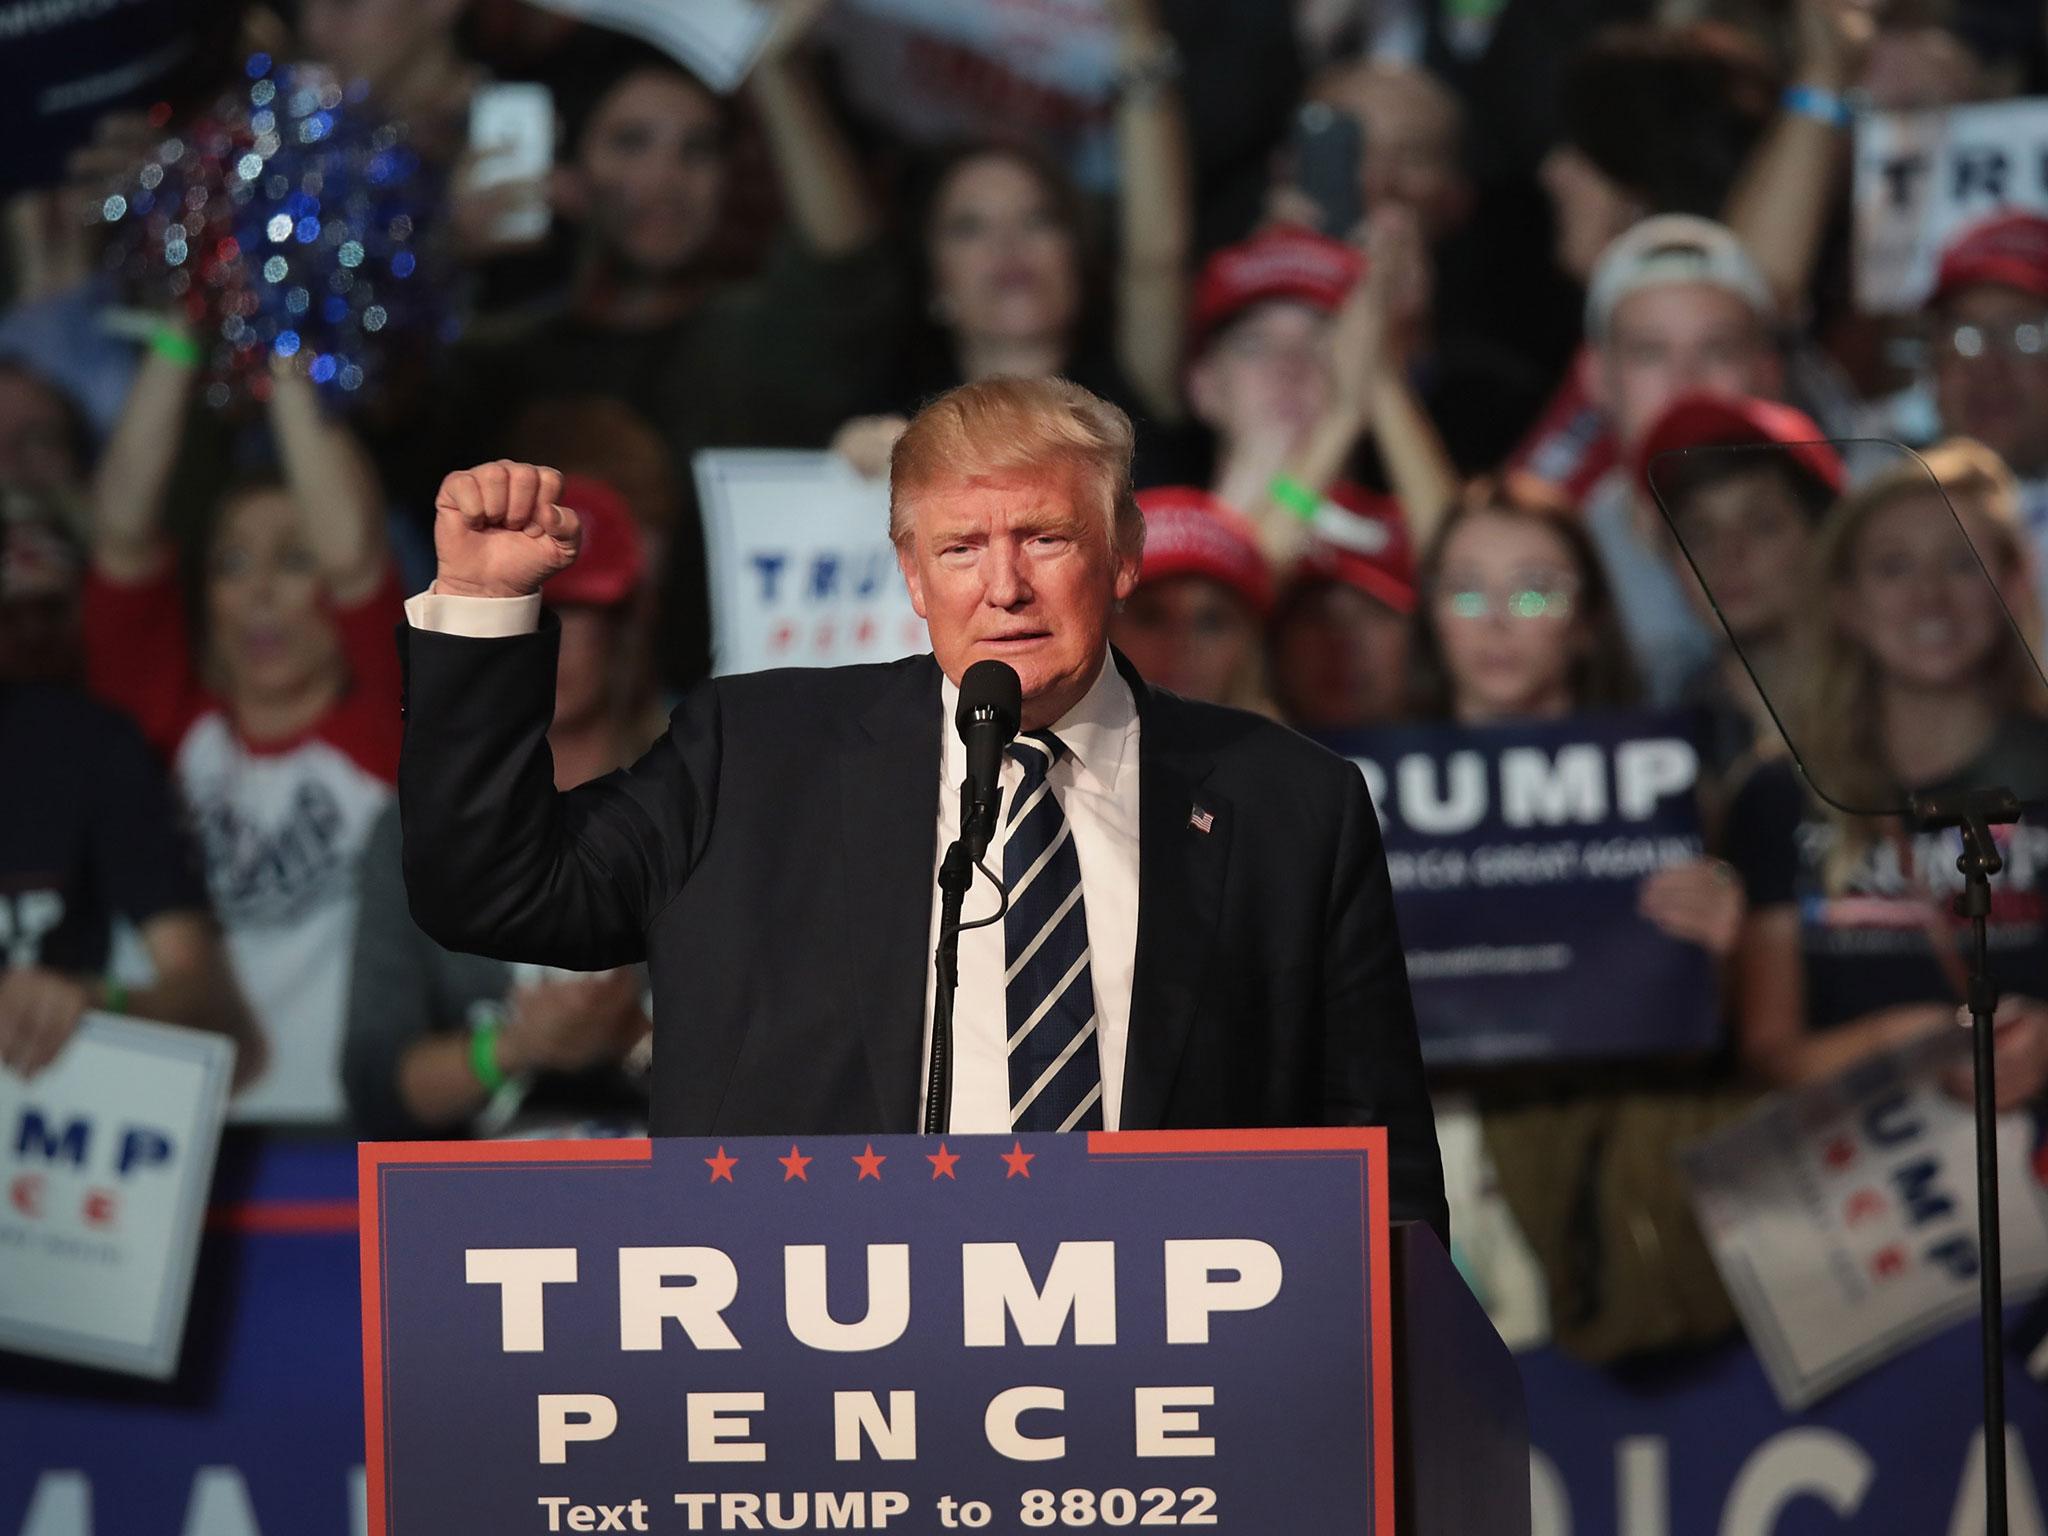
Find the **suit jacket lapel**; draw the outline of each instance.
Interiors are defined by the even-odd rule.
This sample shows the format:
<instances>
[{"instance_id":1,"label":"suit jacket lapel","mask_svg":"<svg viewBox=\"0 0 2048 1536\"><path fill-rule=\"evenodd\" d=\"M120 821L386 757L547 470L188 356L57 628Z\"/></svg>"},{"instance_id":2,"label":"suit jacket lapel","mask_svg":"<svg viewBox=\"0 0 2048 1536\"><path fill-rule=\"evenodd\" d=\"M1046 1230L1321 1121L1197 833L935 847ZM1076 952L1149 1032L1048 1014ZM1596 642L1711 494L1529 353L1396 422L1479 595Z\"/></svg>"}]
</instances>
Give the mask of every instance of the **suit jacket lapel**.
<instances>
[{"instance_id":1,"label":"suit jacket lapel","mask_svg":"<svg viewBox=\"0 0 2048 1536\"><path fill-rule=\"evenodd\" d=\"M1228 800L1201 786L1215 765L1211 755L1179 734L1174 701L1151 693L1120 655L1118 661L1132 687L1140 710L1139 910L1130 1020L1120 1124L1125 1130L1161 1127L1187 1040L1206 991L1205 971L1213 955L1234 818ZM1206 814L1206 831L1196 823Z\"/></svg>"},{"instance_id":2,"label":"suit jacket lapel","mask_svg":"<svg viewBox=\"0 0 2048 1536\"><path fill-rule=\"evenodd\" d=\"M927 984L932 962L928 947L935 862L940 737L939 671L928 656L904 672L857 722L840 764L843 906L851 996L860 1015L880 1114L878 1131L914 1132L921 1079Z\"/></svg>"}]
</instances>

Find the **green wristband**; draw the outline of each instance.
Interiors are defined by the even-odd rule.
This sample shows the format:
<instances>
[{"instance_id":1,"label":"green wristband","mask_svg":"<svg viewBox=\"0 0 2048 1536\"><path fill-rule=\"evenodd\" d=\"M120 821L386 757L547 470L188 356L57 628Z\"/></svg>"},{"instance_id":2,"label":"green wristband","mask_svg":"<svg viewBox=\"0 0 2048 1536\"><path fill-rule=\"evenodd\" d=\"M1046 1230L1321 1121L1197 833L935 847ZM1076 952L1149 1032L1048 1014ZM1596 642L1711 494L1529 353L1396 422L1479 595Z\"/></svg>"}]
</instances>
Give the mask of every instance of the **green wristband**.
<instances>
[{"instance_id":1,"label":"green wristband","mask_svg":"<svg viewBox=\"0 0 2048 1536\"><path fill-rule=\"evenodd\" d=\"M1268 493L1273 502L1291 512L1302 521L1311 522L1317 517L1324 499L1309 487L1290 477L1280 475L1271 482Z\"/></svg>"},{"instance_id":2,"label":"green wristband","mask_svg":"<svg viewBox=\"0 0 2048 1536\"><path fill-rule=\"evenodd\" d=\"M126 1014L129 1002L129 992L127 986L112 975L102 979L101 990L101 1008L107 1012L117 1014Z\"/></svg>"},{"instance_id":3,"label":"green wristband","mask_svg":"<svg viewBox=\"0 0 2048 1536\"><path fill-rule=\"evenodd\" d=\"M160 326L151 331L147 346L156 355L189 367L198 367L204 360L204 351L196 340L170 326Z\"/></svg>"},{"instance_id":4,"label":"green wristband","mask_svg":"<svg viewBox=\"0 0 2048 1536\"><path fill-rule=\"evenodd\" d=\"M504 1087L508 1080L497 1059L497 1044L501 1029L498 1023L479 1024L470 1033L469 1057L472 1073L480 1085L494 1095Z\"/></svg>"}]
</instances>

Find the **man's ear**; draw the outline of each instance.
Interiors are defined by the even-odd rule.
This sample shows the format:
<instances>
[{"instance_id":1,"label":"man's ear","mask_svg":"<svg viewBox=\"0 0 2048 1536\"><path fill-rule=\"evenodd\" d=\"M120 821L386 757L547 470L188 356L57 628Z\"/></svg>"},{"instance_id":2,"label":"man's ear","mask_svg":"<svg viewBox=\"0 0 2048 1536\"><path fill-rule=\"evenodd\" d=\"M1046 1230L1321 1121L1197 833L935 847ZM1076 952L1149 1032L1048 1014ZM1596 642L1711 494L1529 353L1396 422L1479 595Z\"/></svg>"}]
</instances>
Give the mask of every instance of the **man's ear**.
<instances>
[{"instance_id":1,"label":"man's ear","mask_svg":"<svg viewBox=\"0 0 2048 1536\"><path fill-rule=\"evenodd\" d=\"M1121 603L1129 597L1138 585L1142 562L1142 554L1119 553L1113 586L1116 602Z\"/></svg>"},{"instance_id":2,"label":"man's ear","mask_svg":"<svg viewBox=\"0 0 2048 1536\"><path fill-rule=\"evenodd\" d=\"M896 551L899 567L906 585L914 610L920 619L929 619L922 589L921 573L915 555L915 534L896 544Z\"/></svg>"}]
</instances>

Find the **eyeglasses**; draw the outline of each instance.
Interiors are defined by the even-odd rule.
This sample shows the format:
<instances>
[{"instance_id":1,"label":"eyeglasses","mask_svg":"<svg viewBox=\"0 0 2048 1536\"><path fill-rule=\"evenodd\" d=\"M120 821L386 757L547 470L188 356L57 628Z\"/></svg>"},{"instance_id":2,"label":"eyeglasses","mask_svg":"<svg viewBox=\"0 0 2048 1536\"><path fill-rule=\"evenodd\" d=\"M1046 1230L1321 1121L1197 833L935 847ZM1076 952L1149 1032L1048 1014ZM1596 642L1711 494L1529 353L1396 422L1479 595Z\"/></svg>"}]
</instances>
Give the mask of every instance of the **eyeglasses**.
<instances>
[{"instance_id":1,"label":"eyeglasses","mask_svg":"<svg viewBox=\"0 0 2048 1536\"><path fill-rule=\"evenodd\" d=\"M1991 355L2032 358L2048 353L2048 319L2015 323L2011 326L1990 327L1967 323L1934 333L1932 345L1937 355L1965 360L1975 360Z\"/></svg>"},{"instance_id":2,"label":"eyeglasses","mask_svg":"<svg viewBox=\"0 0 2048 1536\"><path fill-rule=\"evenodd\" d=\"M1487 587L1475 582L1449 582L1437 592L1437 603L1452 617L1483 620L1497 616L1528 620L1566 620L1573 614L1577 583L1570 576L1527 577L1511 587Z\"/></svg>"}]
</instances>

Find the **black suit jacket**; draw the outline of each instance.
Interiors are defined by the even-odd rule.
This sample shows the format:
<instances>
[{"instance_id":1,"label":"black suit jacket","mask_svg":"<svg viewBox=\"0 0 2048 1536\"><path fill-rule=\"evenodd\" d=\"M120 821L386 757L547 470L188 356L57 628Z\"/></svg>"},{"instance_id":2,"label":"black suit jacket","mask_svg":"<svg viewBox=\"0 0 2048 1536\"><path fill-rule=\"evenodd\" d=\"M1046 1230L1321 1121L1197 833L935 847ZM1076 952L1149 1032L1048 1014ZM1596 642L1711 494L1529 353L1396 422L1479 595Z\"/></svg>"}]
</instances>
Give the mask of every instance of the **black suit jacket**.
<instances>
[{"instance_id":1,"label":"black suit jacket","mask_svg":"<svg viewBox=\"0 0 2048 1536\"><path fill-rule=\"evenodd\" d=\"M558 795L545 740L554 701L555 620L531 636L486 640L403 630L408 706L400 791L407 890L416 921L444 946L584 970L645 960L651 972L656 1033L652 1129L661 1136L915 1132L922 1075L941 732L940 671L929 655L891 664L720 677L689 692L660 741L633 767ZM1140 713L1140 904L1121 1124L1127 1129L1379 1123L1389 1132L1392 1213L1447 1226L1439 1159L1376 818L1356 768L1295 734L1254 716L1149 690L1119 657ZM1214 819L1206 833L1190 821L1198 806Z\"/></svg>"}]
</instances>

